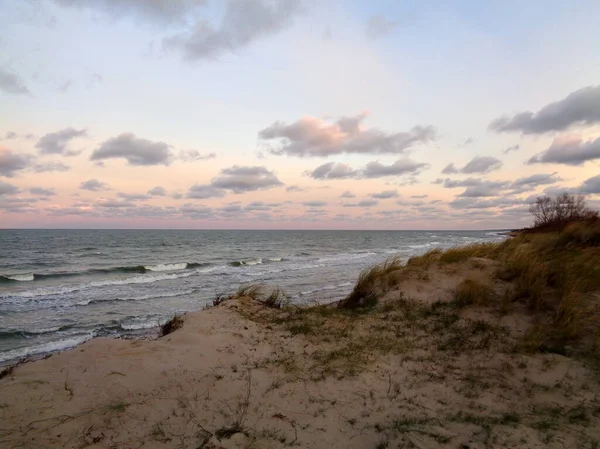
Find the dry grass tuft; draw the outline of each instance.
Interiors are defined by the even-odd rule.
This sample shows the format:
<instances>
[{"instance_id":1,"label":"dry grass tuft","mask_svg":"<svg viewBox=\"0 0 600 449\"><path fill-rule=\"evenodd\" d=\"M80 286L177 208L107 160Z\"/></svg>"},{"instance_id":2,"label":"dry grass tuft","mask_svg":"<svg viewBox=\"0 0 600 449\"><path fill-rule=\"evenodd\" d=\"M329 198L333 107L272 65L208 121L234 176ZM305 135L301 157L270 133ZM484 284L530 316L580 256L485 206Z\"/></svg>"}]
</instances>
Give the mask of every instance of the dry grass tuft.
<instances>
[{"instance_id":1,"label":"dry grass tuft","mask_svg":"<svg viewBox=\"0 0 600 449\"><path fill-rule=\"evenodd\" d=\"M418 267L428 267L433 263L439 261L442 254L442 250L438 248L430 250L421 256L415 256L410 258L407 263L407 266Z\"/></svg>"},{"instance_id":2,"label":"dry grass tuft","mask_svg":"<svg viewBox=\"0 0 600 449\"><path fill-rule=\"evenodd\" d=\"M462 307L473 305L488 305L494 295L493 289L489 285L473 279L468 278L461 282L456 288L454 295L454 302L457 306Z\"/></svg>"},{"instance_id":3,"label":"dry grass tuft","mask_svg":"<svg viewBox=\"0 0 600 449\"><path fill-rule=\"evenodd\" d=\"M170 334L183 327L184 319L182 315L176 315L161 326L160 336L163 337Z\"/></svg>"},{"instance_id":4,"label":"dry grass tuft","mask_svg":"<svg viewBox=\"0 0 600 449\"><path fill-rule=\"evenodd\" d=\"M238 298L242 298L247 297L266 306L266 307L278 309L283 307L286 303L288 298L284 291L278 286L277 286L270 290L264 283L250 283L240 286L233 297Z\"/></svg>"},{"instance_id":5,"label":"dry grass tuft","mask_svg":"<svg viewBox=\"0 0 600 449\"><path fill-rule=\"evenodd\" d=\"M479 243L460 247L451 248L443 252L440 256L439 261L444 264L459 263L474 257L495 259L497 257L499 248L497 244L493 243Z\"/></svg>"},{"instance_id":6,"label":"dry grass tuft","mask_svg":"<svg viewBox=\"0 0 600 449\"><path fill-rule=\"evenodd\" d=\"M248 297L254 300L258 300L265 295L266 288L265 284L261 283L248 283L240 286L236 292L234 296L238 298Z\"/></svg>"},{"instance_id":7,"label":"dry grass tuft","mask_svg":"<svg viewBox=\"0 0 600 449\"><path fill-rule=\"evenodd\" d=\"M374 306L377 302L378 293L387 291L398 282L398 276L390 276L395 272L400 271L403 267L402 263L398 257L391 257L384 262L364 270L360 274L353 290L348 296L339 303L339 307L349 309Z\"/></svg>"}]
</instances>

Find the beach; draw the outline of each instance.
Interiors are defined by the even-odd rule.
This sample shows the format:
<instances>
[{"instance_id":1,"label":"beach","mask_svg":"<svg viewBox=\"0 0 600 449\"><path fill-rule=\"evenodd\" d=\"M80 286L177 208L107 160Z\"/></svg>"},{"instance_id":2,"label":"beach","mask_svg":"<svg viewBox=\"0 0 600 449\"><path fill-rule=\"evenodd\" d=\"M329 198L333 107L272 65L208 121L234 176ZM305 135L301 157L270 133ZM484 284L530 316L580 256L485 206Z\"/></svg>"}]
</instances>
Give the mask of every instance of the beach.
<instances>
[{"instance_id":1,"label":"beach","mask_svg":"<svg viewBox=\"0 0 600 449\"><path fill-rule=\"evenodd\" d=\"M457 307L456 294L466 280L488 283L494 291L500 292L510 284L494 277L499 263L489 258L471 257L451 263L437 262L438 253L433 252L402 267L402 276L381 289L376 307L348 310L332 305L306 307L270 305L254 296L232 296L206 310L182 315L183 327L153 341L97 338L49 358L21 365L0 380L0 446L5 447L132 448L282 448L286 447L377 448L592 447L600 438L598 376L587 362L571 354L516 350L535 319L521 304L511 304L510 310L500 314L496 308L479 304Z\"/></svg>"}]
</instances>

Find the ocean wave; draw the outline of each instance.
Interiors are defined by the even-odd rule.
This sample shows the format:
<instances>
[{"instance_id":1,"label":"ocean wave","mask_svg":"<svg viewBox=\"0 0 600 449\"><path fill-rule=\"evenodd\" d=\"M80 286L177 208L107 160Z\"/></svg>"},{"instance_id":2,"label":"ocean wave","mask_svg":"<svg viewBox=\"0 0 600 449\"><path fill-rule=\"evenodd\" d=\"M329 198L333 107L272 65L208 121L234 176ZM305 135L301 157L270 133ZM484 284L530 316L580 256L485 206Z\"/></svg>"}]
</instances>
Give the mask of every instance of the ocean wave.
<instances>
[{"instance_id":1,"label":"ocean wave","mask_svg":"<svg viewBox=\"0 0 600 449\"><path fill-rule=\"evenodd\" d=\"M45 297L55 295L61 295L91 288L117 285L142 284L153 283L164 280L170 280L188 277L197 273L194 271L188 271L184 273L170 273L139 276L121 279L114 279L99 281L95 281L87 283L74 285L65 285L54 287L44 287L22 292L13 292L3 297L5 298L30 298Z\"/></svg>"},{"instance_id":2,"label":"ocean wave","mask_svg":"<svg viewBox=\"0 0 600 449\"><path fill-rule=\"evenodd\" d=\"M184 263L159 264L155 265L150 265L144 266L144 269L150 271L158 272L167 271L175 271L182 270L187 268L188 264L184 262Z\"/></svg>"},{"instance_id":3,"label":"ocean wave","mask_svg":"<svg viewBox=\"0 0 600 449\"><path fill-rule=\"evenodd\" d=\"M334 290L340 288L345 288L350 287L354 284L351 282L344 282L339 284L333 285L327 285L320 288L315 289L306 291L299 292L299 296L304 296L311 295L318 292L325 291Z\"/></svg>"},{"instance_id":4,"label":"ocean wave","mask_svg":"<svg viewBox=\"0 0 600 449\"><path fill-rule=\"evenodd\" d=\"M20 282L33 281L34 279L34 274L32 273L27 273L23 274L19 274L5 275L0 276L0 282Z\"/></svg>"},{"instance_id":5,"label":"ocean wave","mask_svg":"<svg viewBox=\"0 0 600 449\"><path fill-rule=\"evenodd\" d=\"M160 321L158 320L153 320L155 321L151 321L136 323L121 323L120 325L121 329L128 331L136 330L151 329L160 326Z\"/></svg>"},{"instance_id":6,"label":"ocean wave","mask_svg":"<svg viewBox=\"0 0 600 449\"><path fill-rule=\"evenodd\" d=\"M12 329L4 330L0 331L0 339L4 338L23 337L27 337L31 336L44 334L67 330L70 326L66 325L58 326L45 328L31 329Z\"/></svg>"},{"instance_id":7,"label":"ocean wave","mask_svg":"<svg viewBox=\"0 0 600 449\"><path fill-rule=\"evenodd\" d=\"M89 334L74 336L60 340L49 342L44 344L11 350L3 352L0 352L0 362L4 362L19 359L24 357L60 351L72 348L81 344L93 338L94 336L91 332Z\"/></svg>"},{"instance_id":8,"label":"ocean wave","mask_svg":"<svg viewBox=\"0 0 600 449\"><path fill-rule=\"evenodd\" d=\"M332 262L348 260L353 259L357 259L377 255L377 253L373 252L366 252L362 253L341 253L336 255L319 258L317 262Z\"/></svg>"},{"instance_id":9,"label":"ocean wave","mask_svg":"<svg viewBox=\"0 0 600 449\"><path fill-rule=\"evenodd\" d=\"M187 269L195 269L212 265L208 263L186 262L179 263L170 263L151 265L121 266L105 268L95 268L81 271L44 273L30 273L20 274L0 275L0 282L32 281L53 278L71 277L75 276L120 273L135 273L142 274L150 272L177 271Z\"/></svg>"},{"instance_id":10,"label":"ocean wave","mask_svg":"<svg viewBox=\"0 0 600 449\"><path fill-rule=\"evenodd\" d=\"M80 306L84 306L92 304L103 303L114 301L141 301L151 299L168 298L191 294L194 293L194 289L188 289L181 291L158 293L151 294L119 298L96 299L92 299L80 301L74 305Z\"/></svg>"}]
</instances>

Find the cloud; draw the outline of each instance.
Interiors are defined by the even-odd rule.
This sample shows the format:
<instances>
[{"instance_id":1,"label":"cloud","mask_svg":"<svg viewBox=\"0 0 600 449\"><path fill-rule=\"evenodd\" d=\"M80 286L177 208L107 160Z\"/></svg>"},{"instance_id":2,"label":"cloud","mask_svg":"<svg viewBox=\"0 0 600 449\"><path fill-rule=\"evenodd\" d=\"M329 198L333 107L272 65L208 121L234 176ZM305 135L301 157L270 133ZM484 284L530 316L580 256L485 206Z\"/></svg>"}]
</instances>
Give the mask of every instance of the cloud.
<instances>
[{"instance_id":1,"label":"cloud","mask_svg":"<svg viewBox=\"0 0 600 449\"><path fill-rule=\"evenodd\" d=\"M185 162L192 162L200 160L207 160L216 158L216 154L214 152L206 154L202 154L197 150L181 150L179 154L178 158Z\"/></svg>"},{"instance_id":2,"label":"cloud","mask_svg":"<svg viewBox=\"0 0 600 449\"><path fill-rule=\"evenodd\" d=\"M29 189L28 189L30 193L34 195L45 196L55 196L56 192L52 188L46 189L48 188L37 187L33 187Z\"/></svg>"},{"instance_id":3,"label":"cloud","mask_svg":"<svg viewBox=\"0 0 600 449\"><path fill-rule=\"evenodd\" d=\"M124 201L113 199L101 199L96 203L98 207L107 208L116 208L133 207L136 205L135 204L129 201Z\"/></svg>"},{"instance_id":4,"label":"cloud","mask_svg":"<svg viewBox=\"0 0 600 449\"><path fill-rule=\"evenodd\" d=\"M490 172L498 169L502 166L502 162L500 160L490 156L476 156L463 167L460 171L466 174L481 173L481 174Z\"/></svg>"},{"instance_id":5,"label":"cloud","mask_svg":"<svg viewBox=\"0 0 600 449\"><path fill-rule=\"evenodd\" d=\"M318 167L312 171L306 172L306 174L315 179L340 179L356 177L358 173L354 170L348 165L342 163L328 162Z\"/></svg>"},{"instance_id":6,"label":"cloud","mask_svg":"<svg viewBox=\"0 0 600 449\"><path fill-rule=\"evenodd\" d=\"M222 169L219 175L210 182L213 187L230 190L236 193L242 193L252 191L268 189L283 185L283 184L275 175L275 174L264 167L258 166L234 166L230 168Z\"/></svg>"},{"instance_id":7,"label":"cloud","mask_svg":"<svg viewBox=\"0 0 600 449\"><path fill-rule=\"evenodd\" d=\"M469 177L469 178L462 180L453 180L448 178L444 179L438 179L433 182L436 184L441 184L446 188L451 188L466 187L465 191L458 196L461 197L486 197L497 196L501 190L506 190L512 184L508 181L493 181L483 180L476 178Z\"/></svg>"},{"instance_id":8,"label":"cloud","mask_svg":"<svg viewBox=\"0 0 600 449\"><path fill-rule=\"evenodd\" d=\"M357 203L348 203L341 205L344 207L371 207L375 206L379 203L377 200L371 199L365 199L367 200L362 200Z\"/></svg>"},{"instance_id":9,"label":"cloud","mask_svg":"<svg viewBox=\"0 0 600 449\"><path fill-rule=\"evenodd\" d=\"M588 179L583 182L579 189L581 193L590 194L600 194L600 174L595 176Z\"/></svg>"},{"instance_id":10,"label":"cloud","mask_svg":"<svg viewBox=\"0 0 600 449\"><path fill-rule=\"evenodd\" d=\"M327 205L328 203L324 201L307 201L302 203L304 206L311 207L323 207Z\"/></svg>"},{"instance_id":11,"label":"cloud","mask_svg":"<svg viewBox=\"0 0 600 449\"><path fill-rule=\"evenodd\" d=\"M536 174L525 177L519 178L511 183L510 187L514 189L523 188L534 188L541 185L551 184L563 180L557 174L556 172L549 174Z\"/></svg>"},{"instance_id":12,"label":"cloud","mask_svg":"<svg viewBox=\"0 0 600 449\"><path fill-rule=\"evenodd\" d=\"M201 205L185 204L179 208L179 212L186 217L194 219L200 219L209 218L213 216L213 211L211 208Z\"/></svg>"},{"instance_id":13,"label":"cloud","mask_svg":"<svg viewBox=\"0 0 600 449\"><path fill-rule=\"evenodd\" d=\"M269 211L273 209L273 207L277 207L281 205L278 203L274 203L268 204L261 201L255 201L250 203L243 209L250 212L253 211Z\"/></svg>"},{"instance_id":14,"label":"cloud","mask_svg":"<svg viewBox=\"0 0 600 449\"><path fill-rule=\"evenodd\" d=\"M356 196L356 195L349 191L344 191L340 196L340 198L355 198Z\"/></svg>"},{"instance_id":15,"label":"cloud","mask_svg":"<svg viewBox=\"0 0 600 449\"><path fill-rule=\"evenodd\" d=\"M419 199L423 199L428 197L428 195L427 194L424 194L420 195L411 195L410 198Z\"/></svg>"},{"instance_id":16,"label":"cloud","mask_svg":"<svg viewBox=\"0 0 600 449\"><path fill-rule=\"evenodd\" d=\"M586 161L600 159L600 137L584 143L580 136L571 134L571 135L557 137L546 151L536 154L527 161L528 164L541 163L552 163L576 166L582 166Z\"/></svg>"},{"instance_id":17,"label":"cloud","mask_svg":"<svg viewBox=\"0 0 600 449\"><path fill-rule=\"evenodd\" d=\"M64 172L69 171L71 167L59 161L55 161L47 163L39 164L34 165L33 170L38 173L47 172Z\"/></svg>"},{"instance_id":18,"label":"cloud","mask_svg":"<svg viewBox=\"0 0 600 449\"><path fill-rule=\"evenodd\" d=\"M475 142L475 139L471 137L469 137L463 142L456 145L455 148L463 148Z\"/></svg>"},{"instance_id":19,"label":"cloud","mask_svg":"<svg viewBox=\"0 0 600 449\"><path fill-rule=\"evenodd\" d=\"M87 136L87 132L85 129L79 130L70 127L53 133L49 133L41 137L38 141L35 146L41 154L60 154L64 156L73 156L80 153L67 150L67 146L73 139Z\"/></svg>"},{"instance_id":20,"label":"cloud","mask_svg":"<svg viewBox=\"0 0 600 449\"><path fill-rule=\"evenodd\" d=\"M29 94L30 92L23 82L19 76L15 74L4 69L0 68L0 91L10 94Z\"/></svg>"},{"instance_id":21,"label":"cloud","mask_svg":"<svg viewBox=\"0 0 600 449\"><path fill-rule=\"evenodd\" d=\"M121 192L120 192L116 195L128 201L139 201L146 200L151 198L150 195L146 194L133 194Z\"/></svg>"},{"instance_id":22,"label":"cloud","mask_svg":"<svg viewBox=\"0 0 600 449\"><path fill-rule=\"evenodd\" d=\"M429 168L429 164L415 162L405 157L404 159L400 159L390 165L384 165L376 161L368 162L361 174L367 178L372 178L390 176L399 176L409 174L415 174L420 172L421 170Z\"/></svg>"},{"instance_id":23,"label":"cloud","mask_svg":"<svg viewBox=\"0 0 600 449\"><path fill-rule=\"evenodd\" d=\"M132 133L123 133L118 136L107 140L103 143L91 155L90 160L102 160L112 158L122 158L126 160L129 165L138 166L165 165L169 165L173 158L169 145L159 141L155 142L142 138L138 138Z\"/></svg>"},{"instance_id":24,"label":"cloud","mask_svg":"<svg viewBox=\"0 0 600 449\"><path fill-rule=\"evenodd\" d=\"M225 189L215 187L211 185L202 185L196 184L190 187L186 196L188 198L200 199L204 199L218 197L224 197L226 193Z\"/></svg>"},{"instance_id":25,"label":"cloud","mask_svg":"<svg viewBox=\"0 0 600 449\"><path fill-rule=\"evenodd\" d=\"M343 117L333 123L328 123L315 117L305 117L289 125L283 122L276 122L259 132L259 137L264 143L274 141L276 146L269 149L272 154L305 157L324 157L340 154L401 154L414 145L428 142L435 139L436 135L435 128L431 126L415 126L408 132L387 133L375 128L366 128L361 124L366 117L366 113L351 117Z\"/></svg>"},{"instance_id":26,"label":"cloud","mask_svg":"<svg viewBox=\"0 0 600 449\"><path fill-rule=\"evenodd\" d=\"M378 199L384 199L393 198L398 196L398 192L395 190L386 190L384 191L370 194L370 197Z\"/></svg>"},{"instance_id":27,"label":"cloud","mask_svg":"<svg viewBox=\"0 0 600 449\"><path fill-rule=\"evenodd\" d=\"M148 191L147 193L152 196L165 196L167 193L166 189L160 186L155 186L155 187L149 190Z\"/></svg>"},{"instance_id":28,"label":"cloud","mask_svg":"<svg viewBox=\"0 0 600 449\"><path fill-rule=\"evenodd\" d=\"M383 15L372 15L368 20L366 24L366 33L368 37L372 38L376 38L384 36L390 34L394 29L398 27L398 22L390 19Z\"/></svg>"},{"instance_id":29,"label":"cloud","mask_svg":"<svg viewBox=\"0 0 600 449\"><path fill-rule=\"evenodd\" d=\"M73 85L73 81L70 79L68 79L68 80L58 86L57 89L59 92L66 93Z\"/></svg>"},{"instance_id":30,"label":"cloud","mask_svg":"<svg viewBox=\"0 0 600 449\"><path fill-rule=\"evenodd\" d=\"M290 24L301 9L301 2L297 0L238 0L227 2L221 22L217 27L205 20L201 19L192 27L163 40L164 47L180 51L187 60L197 60L207 58L215 58L225 53L234 52L238 49L243 48L258 40L281 31Z\"/></svg>"},{"instance_id":31,"label":"cloud","mask_svg":"<svg viewBox=\"0 0 600 449\"><path fill-rule=\"evenodd\" d=\"M108 190L108 186L103 182L100 181L96 179L90 179L86 181L85 181L80 184L80 189L88 190L91 191L95 191Z\"/></svg>"},{"instance_id":32,"label":"cloud","mask_svg":"<svg viewBox=\"0 0 600 449\"><path fill-rule=\"evenodd\" d=\"M286 190L288 192L300 192L304 191L304 189L298 186L294 185L287 187Z\"/></svg>"},{"instance_id":33,"label":"cloud","mask_svg":"<svg viewBox=\"0 0 600 449\"><path fill-rule=\"evenodd\" d=\"M458 198L448 204L453 208L460 209L483 209L500 207L498 208L506 208L524 205L526 201L515 198L498 198L487 200L480 200L476 198L462 197L463 198Z\"/></svg>"},{"instance_id":34,"label":"cloud","mask_svg":"<svg viewBox=\"0 0 600 449\"><path fill-rule=\"evenodd\" d=\"M443 169L441 173L444 174L455 174L459 172L457 168L455 167L453 163L450 163Z\"/></svg>"},{"instance_id":35,"label":"cloud","mask_svg":"<svg viewBox=\"0 0 600 449\"><path fill-rule=\"evenodd\" d=\"M480 183L476 185L468 186L465 191L458 195L460 197L490 197L497 196L500 189L505 188L507 184L506 182L498 181L480 181Z\"/></svg>"},{"instance_id":36,"label":"cloud","mask_svg":"<svg viewBox=\"0 0 600 449\"><path fill-rule=\"evenodd\" d=\"M7 183L4 182L0 180L0 195L10 195L15 194L19 192L19 189L15 186L11 184Z\"/></svg>"},{"instance_id":37,"label":"cloud","mask_svg":"<svg viewBox=\"0 0 600 449\"><path fill-rule=\"evenodd\" d=\"M511 117L504 116L493 120L488 127L492 130L498 132L520 132L524 134L539 134L556 131L563 131L574 125L592 125L600 123L600 85L585 87L573 92L563 99L546 105L536 113L527 111L519 113Z\"/></svg>"},{"instance_id":38,"label":"cloud","mask_svg":"<svg viewBox=\"0 0 600 449\"><path fill-rule=\"evenodd\" d=\"M7 131L9 132L6 132L4 138L0 140L5 140L26 139L30 139L34 138L34 135L30 133L24 134L20 134L16 132L11 131Z\"/></svg>"},{"instance_id":39,"label":"cloud","mask_svg":"<svg viewBox=\"0 0 600 449\"><path fill-rule=\"evenodd\" d=\"M31 157L28 155L21 155L13 153L9 148L0 148L0 176L11 177L18 171L22 170L28 167L30 163Z\"/></svg>"},{"instance_id":40,"label":"cloud","mask_svg":"<svg viewBox=\"0 0 600 449\"><path fill-rule=\"evenodd\" d=\"M390 176L399 176L418 173L423 169L429 167L430 164L418 163L406 158L397 161L390 165L384 165L377 161L368 162L365 167L359 170L352 169L349 165L341 163L331 162L325 163L313 170L304 173L314 179L324 180L325 179L346 179L351 178L355 179L368 178L374 178Z\"/></svg>"},{"instance_id":41,"label":"cloud","mask_svg":"<svg viewBox=\"0 0 600 449\"><path fill-rule=\"evenodd\" d=\"M516 145L511 146L507 148L502 152L505 154L507 154L513 151L518 151L520 149L520 145L516 144Z\"/></svg>"},{"instance_id":42,"label":"cloud","mask_svg":"<svg viewBox=\"0 0 600 449\"><path fill-rule=\"evenodd\" d=\"M468 174L479 173L484 174L501 168L502 162L498 159L488 156L476 156L463 167L457 169L453 163L448 164L441 172L443 174L454 174L461 173Z\"/></svg>"},{"instance_id":43,"label":"cloud","mask_svg":"<svg viewBox=\"0 0 600 449\"><path fill-rule=\"evenodd\" d=\"M98 9L115 17L119 17L133 15L138 15L142 17L164 21L180 20L197 7L206 5L206 0L53 0L58 4L66 7Z\"/></svg>"}]
</instances>

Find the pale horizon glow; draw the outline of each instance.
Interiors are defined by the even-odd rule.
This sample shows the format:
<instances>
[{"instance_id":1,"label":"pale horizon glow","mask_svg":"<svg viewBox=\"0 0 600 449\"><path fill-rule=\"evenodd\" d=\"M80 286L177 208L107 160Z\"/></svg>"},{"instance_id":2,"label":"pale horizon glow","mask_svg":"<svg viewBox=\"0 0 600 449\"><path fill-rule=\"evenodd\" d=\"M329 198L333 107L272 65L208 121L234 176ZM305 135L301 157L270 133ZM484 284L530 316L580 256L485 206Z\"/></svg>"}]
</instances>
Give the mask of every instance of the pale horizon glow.
<instances>
[{"instance_id":1,"label":"pale horizon glow","mask_svg":"<svg viewBox=\"0 0 600 449\"><path fill-rule=\"evenodd\" d=\"M560 1L502 2L481 3L469 0L431 7L419 2L316 0L130 0L119 2L107 0L40 0L36 2L0 2L0 228L131 229L456 230L519 228L530 223L528 205L538 196L566 192L585 194L590 207L600 208L600 38L600 4L591 0L572 5Z\"/></svg>"}]
</instances>

